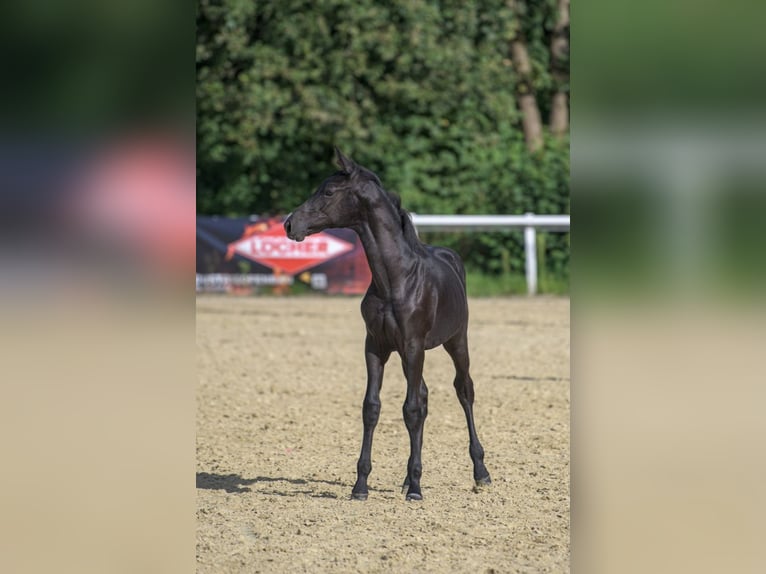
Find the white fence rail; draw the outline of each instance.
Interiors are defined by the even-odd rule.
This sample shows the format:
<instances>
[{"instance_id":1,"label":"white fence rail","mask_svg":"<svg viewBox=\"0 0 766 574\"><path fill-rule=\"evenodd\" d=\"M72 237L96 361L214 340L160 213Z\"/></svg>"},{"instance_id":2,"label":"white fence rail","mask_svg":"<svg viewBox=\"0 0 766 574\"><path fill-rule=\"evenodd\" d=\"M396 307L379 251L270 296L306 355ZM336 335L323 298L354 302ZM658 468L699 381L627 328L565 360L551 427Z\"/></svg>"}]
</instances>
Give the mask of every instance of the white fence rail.
<instances>
[{"instance_id":1,"label":"white fence rail","mask_svg":"<svg viewBox=\"0 0 766 574\"><path fill-rule=\"evenodd\" d=\"M523 215L425 215L411 214L412 220L418 230L437 231L497 231L511 229L523 229L525 246L525 269L528 294L535 294L537 290L537 276L536 229L558 232L570 232L570 215L537 215L529 212Z\"/></svg>"}]
</instances>

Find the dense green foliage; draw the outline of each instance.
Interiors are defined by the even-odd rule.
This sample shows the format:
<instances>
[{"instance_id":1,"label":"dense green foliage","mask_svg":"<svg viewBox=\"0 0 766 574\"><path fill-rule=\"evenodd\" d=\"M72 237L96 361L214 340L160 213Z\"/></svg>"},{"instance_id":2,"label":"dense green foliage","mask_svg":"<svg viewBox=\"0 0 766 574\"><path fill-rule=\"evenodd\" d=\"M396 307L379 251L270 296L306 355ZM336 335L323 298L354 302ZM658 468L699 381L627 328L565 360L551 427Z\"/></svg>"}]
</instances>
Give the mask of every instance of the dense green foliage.
<instances>
[{"instance_id":1,"label":"dense green foliage","mask_svg":"<svg viewBox=\"0 0 766 574\"><path fill-rule=\"evenodd\" d=\"M533 70L532 81L543 118L547 118L555 82L550 73L550 34L556 18L555 0L526 1L515 15L512 3L502 1L350 0L199 0L197 23L197 124L198 213L206 214L286 213L296 207L332 170L333 144L378 174L387 188L398 193L408 211L423 213L569 213L569 143L548 137L542 150L532 154L527 150L515 98L517 78L509 56L508 41L521 30L525 35ZM438 242L458 249L472 269L496 273L523 270L523 251L519 233L440 235ZM543 244L544 271L560 279L568 279L569 235L545 234Z\"/></svg>"}]
</instances>

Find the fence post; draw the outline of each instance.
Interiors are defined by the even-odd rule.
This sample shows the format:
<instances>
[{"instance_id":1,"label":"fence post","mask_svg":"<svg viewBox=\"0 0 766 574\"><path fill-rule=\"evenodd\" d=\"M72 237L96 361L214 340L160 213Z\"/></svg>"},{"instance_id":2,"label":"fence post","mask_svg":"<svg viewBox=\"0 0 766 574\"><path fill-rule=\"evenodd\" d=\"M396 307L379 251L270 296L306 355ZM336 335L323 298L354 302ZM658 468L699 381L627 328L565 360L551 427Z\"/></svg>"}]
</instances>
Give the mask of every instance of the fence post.
<instances>
[{"instance_id":1,"label":"fence post","mask_svg":"<svg viewBox=\"0 0 766 574\"><path fill-rule=\"evenodd\" d=\"M537 265L536 242L536 228L531 224L524 228L525 257L527 289L528 295L534 295L537 291ZM526 212L526 217L531 220L534 216L534 213Z\"/></svg>"}]
</instances>

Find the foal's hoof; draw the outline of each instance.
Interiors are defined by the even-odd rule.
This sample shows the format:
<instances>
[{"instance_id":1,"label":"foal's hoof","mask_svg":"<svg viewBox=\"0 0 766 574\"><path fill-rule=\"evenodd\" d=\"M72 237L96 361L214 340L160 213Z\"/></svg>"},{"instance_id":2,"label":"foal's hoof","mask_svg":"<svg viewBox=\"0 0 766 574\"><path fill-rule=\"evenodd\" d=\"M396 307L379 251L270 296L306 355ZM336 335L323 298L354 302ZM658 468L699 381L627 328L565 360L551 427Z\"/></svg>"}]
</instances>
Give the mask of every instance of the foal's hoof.
<instances>
[{"instance_id":1,"label":"foal's hoof","mask_svg":"<svg viewBox=\"0 0 766 574\"><path fill-rule=\"evenodd\" d=\"M480 479L475 480L475 485L472 489L474 493L478 493L482 490L490 486L491 484L491 479L489 475Z\"/></svg>"},{"instance_id":2,"label":"foal's hoof","mask_svg":"<svg viewBox=\"0 0 766 574\"><path fill-rule=\"evenodd\" d=\"M486 475L488 476L482 478L475 481L475 485L480 488L483 487L491 485L492 481L489 475Z\"/></svg>"},{"instance_id":3,"label":"foal's hoof","mask_svg":"<svg viewBox=\"0 0 766 574\"><path fill-rule=\"evenodd\" d=\"M423 497L420 493L408 493L406 496L406 501L421 501Z\"/></svg>"},{"instance_id":4,"label":"foal's hoof","mask_svg":"<svg viewBox=\"0 0 766 574\"><path fill-rule=\"evenodd\" d=\"M368 493L352 493L351 495L351 499L353 500L366 501L368 497Z\"/></svg>"}]
</instances>

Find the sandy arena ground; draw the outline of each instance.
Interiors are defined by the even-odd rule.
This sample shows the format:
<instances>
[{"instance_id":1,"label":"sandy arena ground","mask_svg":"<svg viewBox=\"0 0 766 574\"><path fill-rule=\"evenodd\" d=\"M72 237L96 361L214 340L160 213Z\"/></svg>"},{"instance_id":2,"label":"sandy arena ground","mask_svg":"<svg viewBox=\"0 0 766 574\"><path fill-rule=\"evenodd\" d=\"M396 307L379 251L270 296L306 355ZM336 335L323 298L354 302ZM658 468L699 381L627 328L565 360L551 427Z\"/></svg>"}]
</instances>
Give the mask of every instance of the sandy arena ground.
<instances>
[{"instance_id":1,"label":"sandy arena ground","mask_svg":"<svg viewBox=\"0 0 766 574\"><path fill-rule=\"evenodd\" d=\"M349 501L361 440L361 405L365 389L364 328L359 311L360 298L294 297L197 297L198 392L197 397L197 564L199 573L256 572L437 572L442 573L569 572L569 355L569 299L559 298L506 298L470 300L469 342L476 393L475 416L493 486L474 493L465 419L452 387L454 372L448 354L441 348L427 352L424 376L430 391L423 450L423 502L406 502L400 491L410 450L401 412L406 387L397 355L388 362L381 398L383 406L373 445L369 500Z\"/></svg>"}]
</instances>

